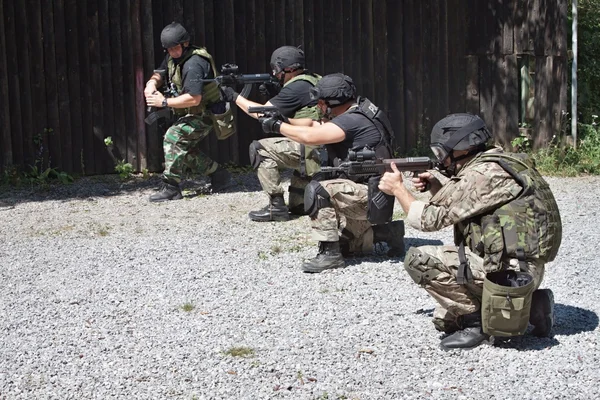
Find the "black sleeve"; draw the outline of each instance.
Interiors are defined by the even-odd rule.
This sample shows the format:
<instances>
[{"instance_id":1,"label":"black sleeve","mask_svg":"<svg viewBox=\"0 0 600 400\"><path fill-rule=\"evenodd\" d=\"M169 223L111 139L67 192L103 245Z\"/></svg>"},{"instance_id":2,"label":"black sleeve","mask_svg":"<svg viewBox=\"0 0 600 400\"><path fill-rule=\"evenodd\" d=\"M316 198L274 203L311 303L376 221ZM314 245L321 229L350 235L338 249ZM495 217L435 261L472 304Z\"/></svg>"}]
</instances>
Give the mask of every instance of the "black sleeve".
<instances>
[{"instance_id":1,"label":"black sleeve","mask_svg":"<svg viewBox=\"0 0 600 400\"><path fill-rule=\"evenodd\" d=\"M285 117L292 118L298 110L306 106L311 106L316 104L317 102L310 99L310 88L314 86L309 82L305 80L297 80L283 87L277 96L274 97L269 100L272 105L276 106Z\"/></svg>"},{"instance_id":2,"label":"black sleeve","mask_svg":"<svg viewBox=\"0 0 600 400\"><path fill-rule=\"evenodd\" d=\"M197 55L192 55L184 64L182 70L182 80L183 78L182 87L183 85L182 93L187 93L191 95L201 95L204 84L202 80L211 77L212 75L210 64L207 60Z\"/></svg>"}]
</instances>

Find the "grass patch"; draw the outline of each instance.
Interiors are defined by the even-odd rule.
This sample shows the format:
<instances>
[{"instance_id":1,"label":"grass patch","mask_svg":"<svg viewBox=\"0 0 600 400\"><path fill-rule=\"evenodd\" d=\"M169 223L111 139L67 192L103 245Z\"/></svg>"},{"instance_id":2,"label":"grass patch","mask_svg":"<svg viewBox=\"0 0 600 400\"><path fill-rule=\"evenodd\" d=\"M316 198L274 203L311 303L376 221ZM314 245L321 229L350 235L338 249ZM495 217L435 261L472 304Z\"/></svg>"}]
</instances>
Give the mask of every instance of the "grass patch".
<instances>
[{"instance_id":1,"label":"grass patch","mask_svg":"<svg viewBox=\"0 0 600 400\"><path fill-rule=\"evenodd\" d=\"M190 302L187 302L183 304L181 308L184 312L190 312L194 310L195 309L195 305L194 304Z\"/></svg>"},{"instance_id":2,"label":"grass patch","mask_svg":"<svg viewBox=\"0 0 600 400\"><path fill-rule=\"evenodd\" d=\"M255 352L252 348L248 347L240 346L242 347L233 347L225 351L225 354L230 356L235 357L247 358L255 356Z\"/></svg>"}]
</instances>

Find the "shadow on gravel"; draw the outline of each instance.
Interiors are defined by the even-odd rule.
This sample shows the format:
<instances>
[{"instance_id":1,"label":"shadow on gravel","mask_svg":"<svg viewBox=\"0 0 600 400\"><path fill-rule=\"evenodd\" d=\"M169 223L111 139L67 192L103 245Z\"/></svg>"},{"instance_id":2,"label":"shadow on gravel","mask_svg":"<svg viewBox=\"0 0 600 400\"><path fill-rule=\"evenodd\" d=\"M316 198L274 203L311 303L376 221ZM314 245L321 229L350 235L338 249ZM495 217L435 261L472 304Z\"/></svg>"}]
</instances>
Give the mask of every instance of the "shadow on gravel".
<instances>
[{"instance_id":1,"label":"shadow on gravel","mask_svg":"<svg viewBox=\"0 0 600 400\"><path fill-rule=\"evenodd\" d=\"M149 194L159 189L161 181L159 173L147 178L135 176L124 181L117 175L100 175L80 178L71 184L55 184L14 187L0 186L0 210L10 209L19 203L92 198L97 197L107 197L150 190ZM224 193L239 192L248 192L262 190L255 172L246 174L232 174L233 185L222 192ZM194 197L210 193L209 179L199 176L185 180L181 186L185 197Z\"/></svg>"},{"instance_id":2,"label":"shadow on gravel","mask_svg":"<svg viewBox=\"0 0 600 400\"><path fill-rule=\"evenodd\" d=\"M567 305L557 303L555 306L555 324L552 331L552 337L546 338L538 338L528 333L523 336L512 338L496 338L494 342L494 347L505 348L510 348L518 350L543 350L561 344L555 336L568 336L578 334L584 332L594 331L599 325L599 319L597 314L589 310Z\"/></svg>"},{"instance_id":3,"label":"shadow on gravel","mask_svg":"<svg viewBox=\"0 0 600 400\"><path fill-rule=\"evenodd\" d=\"M387 247L383 247L375 252L376 253L360 257L351 257L345 258L346 266L358 265L364 262L378 262L387 261L391 263L404 263L404 255L397 257L389 257L385 254L387 251ZM405 239L406 250L413 246L434 245L438 246L443 244L443 242L439 240L433 240L413 238Z\"/></svg>"}]
</instances>

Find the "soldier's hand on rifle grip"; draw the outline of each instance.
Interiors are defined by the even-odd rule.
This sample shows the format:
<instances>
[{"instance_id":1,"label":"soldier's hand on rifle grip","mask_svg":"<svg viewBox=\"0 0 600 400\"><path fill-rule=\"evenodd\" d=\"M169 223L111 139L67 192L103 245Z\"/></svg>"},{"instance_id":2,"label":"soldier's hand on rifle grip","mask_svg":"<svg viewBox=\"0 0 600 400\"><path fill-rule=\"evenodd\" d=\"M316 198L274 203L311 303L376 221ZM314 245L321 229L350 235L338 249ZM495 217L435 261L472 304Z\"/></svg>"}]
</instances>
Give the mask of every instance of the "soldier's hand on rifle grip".
<instances>
[{"instance_id":1,"label":"soldier's hand on rifle grip","mask_svg":"<svg viewBox=\"0 0 600 400\"><path fill-rule=\"evenodd\" d=\"M431 190L432 186L435 182L440 182L429 172L425 172L421 173L415 173L412 179L413 184L415 189L420 192L425 192Z\"/></svg>"},{"instance_id":2,"label":"soldier's hand on rifle grip","mask_svg":"<svg viewBox=\"0 0 600 400\"><path fill-rule=\"evenodd\" d=\"M223 100L231 103L235 103L236 100L239 95L234 89L228 86L221 86L219 87L221 94Z\"/></svg>"}]
</instances>

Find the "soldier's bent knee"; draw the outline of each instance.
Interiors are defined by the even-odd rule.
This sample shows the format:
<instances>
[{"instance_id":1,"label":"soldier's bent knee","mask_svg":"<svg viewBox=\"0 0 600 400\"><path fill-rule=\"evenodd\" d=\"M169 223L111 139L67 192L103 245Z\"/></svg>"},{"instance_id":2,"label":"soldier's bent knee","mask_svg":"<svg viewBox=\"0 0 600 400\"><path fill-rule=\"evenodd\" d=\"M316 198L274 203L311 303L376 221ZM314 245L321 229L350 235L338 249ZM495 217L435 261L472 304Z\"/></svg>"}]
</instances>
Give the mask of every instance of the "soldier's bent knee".
<instances>
[{"instance_id":1,"label":"soldier's bent knee","mask_svg":"<svg viewBox=\"0 0 600 400\"><path fill-rule=\"evenodd\" d=\"M429 283L437 277L442 272L436 268L436 262L428 255L423 253L419 248L411 247L406 254L404 264L405 269L410 277L419 285L423 286Z\"/></svg>"},{"instance_id":2,"label":"soldier's bent knee","mask_svg":"<svg viewBox=\"0 0 600 400\"><path fill-rule=\"evenodd\" d=\"M305 212L308 213L311 218L315 218L318 213L319 209L331 206L329 193L325 189L318 181L311 181L306 187L304 193L304 202Z\"/></svg>"}]
</instances>

